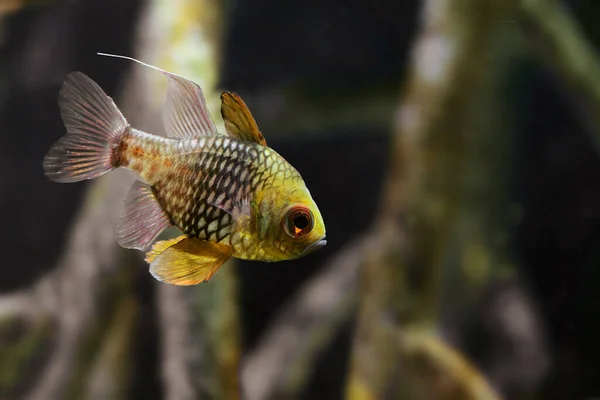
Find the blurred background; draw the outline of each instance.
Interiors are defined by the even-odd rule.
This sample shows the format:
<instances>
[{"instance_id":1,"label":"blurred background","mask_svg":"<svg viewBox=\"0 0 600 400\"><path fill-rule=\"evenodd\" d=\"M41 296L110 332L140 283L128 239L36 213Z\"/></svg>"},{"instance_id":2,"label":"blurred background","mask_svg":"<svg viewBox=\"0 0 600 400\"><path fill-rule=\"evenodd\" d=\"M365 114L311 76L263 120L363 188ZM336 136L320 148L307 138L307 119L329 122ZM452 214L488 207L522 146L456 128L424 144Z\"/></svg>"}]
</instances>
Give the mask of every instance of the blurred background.
<instances>
[{"instance_id":1,"label":"blurred background","mask_svg":"<svg viewBox=\"0 0 600 400\"><path fill-rule=\"evenodd\" d=\"M0 210L2 222L0 277L0 399L589 399L600 396L600 151L600 65L598 61L600 2L592 0L370 0L281 2L276 0L0 0ZM229 261L210 283L187 288L161 284L152 278L140 252L119 248L114 231L134 174L118 170L91 182L63 185L48 181L40 164L48 149L64 132L57 103L58 89L68 73L78 69L93 78L116 102L134 127L162 135L161 114L167 86L162 75L131 62L98 56L97 51L131 56L194 80L203 87L214 119L221 126L219 96L223 90L235 91L246 101L268 143L301 172L326 221L328 245L305 258L273 264Z\"/></svg>"}]
</instances>

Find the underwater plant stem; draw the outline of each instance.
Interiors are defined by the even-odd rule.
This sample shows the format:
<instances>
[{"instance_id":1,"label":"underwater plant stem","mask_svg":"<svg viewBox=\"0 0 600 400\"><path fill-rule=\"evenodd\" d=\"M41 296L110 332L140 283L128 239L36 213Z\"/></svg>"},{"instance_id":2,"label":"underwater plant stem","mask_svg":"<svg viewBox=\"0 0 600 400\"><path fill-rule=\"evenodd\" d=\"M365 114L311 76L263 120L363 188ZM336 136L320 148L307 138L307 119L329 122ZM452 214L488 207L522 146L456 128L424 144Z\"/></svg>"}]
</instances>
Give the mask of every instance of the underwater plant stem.
<instances>
[{"instance_id":1,"label":"underwater plant stem","mask_svg":"<svg viewBox=\"0 0 600 400\"><path fill-rule=\"evenodd\" d=\"M449 242L449 232L457 212L464 148L464 129L476 93L482 82L482 64L498 7L494 2L437 0L423 1L421 28L413 48L410 71L403 99L397 113L397 121L388 176L375 234L375 245L368 252L361 276L362 291L347 390L347 399L385 398L391 394L408 394L422 391L417 378L422 371L406 362L409 356L403 347L397 346L403 331L431 333L436 325L444 252ZM473 368L474 374L456 376L456 382L481 376ZM441 392L434 398L445 398Z\"/></svg>"},{"instance_id":2,"label":"underwater plant stem","mask_svg":"<svg viewBox=\"0 0 600 400\"><path fill-rule=\"evenodd\" d=\"M358 269L363 257L364 250L369 243L368 239L362 238L353 241L340 251L322 271L304 285L298 294L285 304L256 347L243 359L241 376L245 398L249 400L261 400L277 398L300 398L301 390L305 387L318 356L340 330L350 319L356 308L358 298L357 285Z\"/></svg>"},{"instance_id":3,"label":"underwater plant stem","mask_svg":"<svg viewBox=\"0 0 600 400\"><path fill-rule=\"evenodd\" d=\"M111 306L116 299L115 290L117 286L125 291L129 281L118 275L119 257L122 253L114 242L114 227L118 219L121 200L130 182L129 177L119 173L114 173L93 183L87 193L82 207L73 227L62 258L56 270L39 280L30 290L31 301L49 318L53 318L51 335L55 338L51 351L46 361L40 369L39 377L23 399L68 398L86 384L87 372L80 368L76 368L82 359L93 359L98 349L93 346L86 346L102 336L105 322L102 316L110 312Z\"/></svg>"},{"instance_id":4,"label":"underwater plant stem","mask_svg":"<svg viewBox=\"0 0 600 400\"><path fill-rule=\"evenodd\" d=\"M236 261L231 258L208 283L190 287L175 287L163 284L158 287L158 307L162 334L161 341L162 353L161 372L166 399L209 398L235 399L240 397L239 376L240 338ZM224 19L223 14L226 3L207 0L183 0L176 2L176 7L171 0L150 0L139 28L139 37L144 55L141 59L166 70L173 71L192 80L204 89L204 96L219 132L225 132L219 113L220 97L216 90L221 57L221 42ZM140 72L146 77L144 86L149 92L148 111L156 116L160 114L166 83L163 75L148 71ZM152 29L155 37L150 39L148 32Z\"/></svg>"},{"instance_id":5,"label":"underwater plant stem","mask_svg":"<svg viewBox=\"0 0 600 400\"><path fill-rule=\"evenodd\" d=\"M532 42L539 47L543 56L549 61L548 65L558 71L560 75L577 95L584 99L583 105L588 119L592 120L594 124L593 130L597 144L600 140L600 85L600 58L596 50L586 37L572 13L564 3L556 0L520 0L518 3L517 14L528 36L532 38Z\"/></svg>"}]
</instances>

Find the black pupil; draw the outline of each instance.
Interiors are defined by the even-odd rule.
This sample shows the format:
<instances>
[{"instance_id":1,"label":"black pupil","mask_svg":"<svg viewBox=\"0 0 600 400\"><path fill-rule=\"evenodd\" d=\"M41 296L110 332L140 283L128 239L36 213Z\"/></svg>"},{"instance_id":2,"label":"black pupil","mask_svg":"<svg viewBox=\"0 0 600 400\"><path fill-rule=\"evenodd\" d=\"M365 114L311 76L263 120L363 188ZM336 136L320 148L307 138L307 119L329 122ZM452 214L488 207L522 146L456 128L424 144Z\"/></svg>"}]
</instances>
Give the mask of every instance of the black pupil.
<instances>
[{"instance_id":1,"label":"black pupil","mask_svg":"<svg viewBox=\"0 0 600 400\"><path fill-rule=\"evenodd\" d=\"M296 215L293 219L293 223L296 228L303 230L308 227L309 223L308 217L304 214Z\"/></svg>"}]
</instances>

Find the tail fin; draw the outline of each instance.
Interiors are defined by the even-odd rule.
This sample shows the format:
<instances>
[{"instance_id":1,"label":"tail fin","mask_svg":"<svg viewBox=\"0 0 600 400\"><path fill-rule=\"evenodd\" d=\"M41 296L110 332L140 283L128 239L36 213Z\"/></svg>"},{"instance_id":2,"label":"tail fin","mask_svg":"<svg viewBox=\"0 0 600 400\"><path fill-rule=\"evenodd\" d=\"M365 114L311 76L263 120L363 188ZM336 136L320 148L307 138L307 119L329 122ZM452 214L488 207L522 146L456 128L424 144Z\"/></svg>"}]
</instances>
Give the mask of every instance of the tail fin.
<instances>
[{"instance_id":1,"label":"tail fin","mask_svg":"<svg viewBox=\"0 0 600 400\"><path fill-rule=\"evenodd\" d=\"M74 72L69 74L60 91L59 98L59 104L63 121L68 133L54 144L44 159L43 166L45 173L49 179L58 182L74 182L98 177L114 168L118 167L115 151L127 129L128 123L110 97L92 80L81 72Z\"/></svg>"}]
</instances>

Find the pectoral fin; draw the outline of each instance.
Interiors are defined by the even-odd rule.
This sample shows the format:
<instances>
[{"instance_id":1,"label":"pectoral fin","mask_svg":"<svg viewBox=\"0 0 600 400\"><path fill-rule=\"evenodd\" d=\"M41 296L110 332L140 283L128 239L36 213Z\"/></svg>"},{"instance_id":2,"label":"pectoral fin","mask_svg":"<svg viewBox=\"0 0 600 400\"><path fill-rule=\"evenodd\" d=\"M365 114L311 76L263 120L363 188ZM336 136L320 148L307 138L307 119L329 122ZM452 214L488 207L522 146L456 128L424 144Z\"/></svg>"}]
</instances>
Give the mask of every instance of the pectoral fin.
<instances>
[{"instance_id":1,"label":"pectoral fin","mask_svg":"<svg viewBox=\"0 0 600 400\"><path fill-rule=\"evenodd\" d=\"M212 243L197 239L180 236L180 237L155 243L151 251L147 253L146 261L150 263L150 272L159 281L176 285L194 285L210 280L224 263L231 257L233 250L231 246L217 243Z\"/></svg>"},{"instance_id":2,"label":"pectoral fin","mask_svg":"<svg viewBox=\"0 0 600 400\"><path fill-rule=\"evenodd\" d=\"M132 186L128 194L125 204L124 212L117 228L117 241L122 247L127 248L137 249L145 251L164 229L168 228L171 224L169 217L161 207L158 202L150 186L137 180Z\"/></svg>"}]
</instances>

